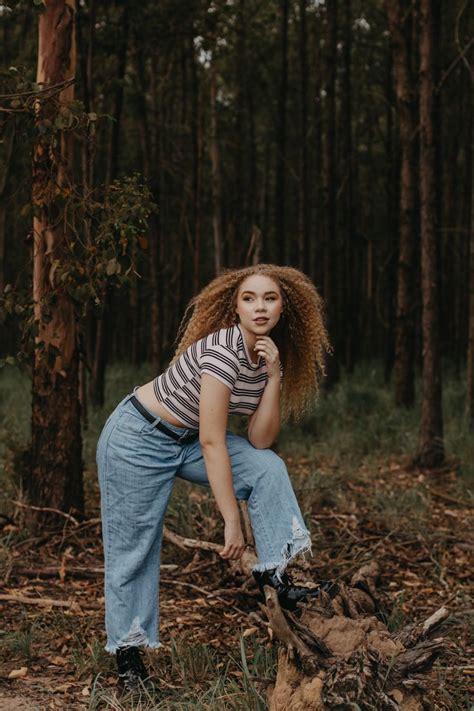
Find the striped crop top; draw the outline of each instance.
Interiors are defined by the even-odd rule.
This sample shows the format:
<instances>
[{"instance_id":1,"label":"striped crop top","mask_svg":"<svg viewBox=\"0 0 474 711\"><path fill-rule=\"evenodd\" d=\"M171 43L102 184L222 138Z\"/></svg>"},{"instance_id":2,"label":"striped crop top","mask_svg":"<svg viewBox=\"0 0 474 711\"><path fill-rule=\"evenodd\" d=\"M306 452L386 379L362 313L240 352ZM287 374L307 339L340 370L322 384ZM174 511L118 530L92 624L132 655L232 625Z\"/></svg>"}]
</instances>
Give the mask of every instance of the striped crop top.
<instances>
[{"instance_id":1,"label":"striped crop top","mask_svg":"<svg viewBox=\"0 0 474 711\"><path fill-rule=\"evenodd\" d=\"M199 428L199 409L201 382L201 375L206 372L224 383L231 391L229 406L229 414L251 415L256 409L263 394L268 377L264 359L260 356L257 363L252 363L244 337L238 323L228 328L221 329L199 340L188 347L172 365L153 381L154 392L159 402L185 426L195 428Z\"/></svg>"}]
</instances>

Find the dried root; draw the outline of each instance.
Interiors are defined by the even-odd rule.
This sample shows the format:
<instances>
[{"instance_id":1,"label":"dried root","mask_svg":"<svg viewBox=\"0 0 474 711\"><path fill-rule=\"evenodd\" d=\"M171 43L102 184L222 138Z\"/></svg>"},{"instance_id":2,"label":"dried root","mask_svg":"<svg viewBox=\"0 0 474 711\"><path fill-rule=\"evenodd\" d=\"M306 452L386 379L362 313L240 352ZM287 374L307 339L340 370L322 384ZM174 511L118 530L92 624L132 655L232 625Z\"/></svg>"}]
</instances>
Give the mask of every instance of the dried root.
<instances>
[{"instance_id":1,"label":"dried root","mask_svg":"<svg viewBox=\"0 0 474 711\"><path fill-rule=\"evenodd\" d=\"M274 591L266 587L266 603L269 620L276 638L282 643L278 655L278 673L274 688L270 690L269 707L271 711L287 708L297 711L326 711L330 709L373 709L377 711L420 711L431 707L424 672L429 669L443 648L443 638L430 638L449 614L446 608L441 608L423 623L409 626L395 634L389 631L383 621L384 616L376 596L376 582L380 572L377 564L373 563L360 569L352 578L349 586L341 584L339 594L332 600L323 593L320 598L301 606L301 611L295 614L282 611Z\"/></svg>"}]
</instances>

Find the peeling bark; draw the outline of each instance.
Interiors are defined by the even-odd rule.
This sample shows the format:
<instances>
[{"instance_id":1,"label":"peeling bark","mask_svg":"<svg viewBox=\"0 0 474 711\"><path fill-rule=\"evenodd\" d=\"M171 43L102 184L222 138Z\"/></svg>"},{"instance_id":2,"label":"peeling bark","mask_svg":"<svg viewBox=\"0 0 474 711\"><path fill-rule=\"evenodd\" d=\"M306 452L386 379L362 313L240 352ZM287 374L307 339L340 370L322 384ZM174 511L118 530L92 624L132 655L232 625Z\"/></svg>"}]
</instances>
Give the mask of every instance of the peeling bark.
<instances>
[{"instance_id":1,"label":"peeling bark","mask_svg":"<svg viewBox=\"0 0 474 711\"><path fill-rule=\"evenodd\" d=\"M72 159L71 133L62 130L58 147L36 142L33 157L33 203L35 207L33 271L33 297L38 328L33 373L32 432L30 456L31 466L25 481L25 489L31 503L67 511L71 509L82 511L84 505L82 475L77 336L74 307L63 288L54 282L53 263L55 259L67 260L68 226L55 214L54 203L59 190L68 193L70 164ZM75 18L75 0L46 0L44 13L40 16L37 82L45 85L58 83L74 77L76 60L74 28ZM43 105L37 104L37 120L48 118L54 122L57 106L51 103ZM59 100L63 110L73 98L73 84L60 93ZM31 512L31 522L41 514Z\"/></svg>"}]
</instances>

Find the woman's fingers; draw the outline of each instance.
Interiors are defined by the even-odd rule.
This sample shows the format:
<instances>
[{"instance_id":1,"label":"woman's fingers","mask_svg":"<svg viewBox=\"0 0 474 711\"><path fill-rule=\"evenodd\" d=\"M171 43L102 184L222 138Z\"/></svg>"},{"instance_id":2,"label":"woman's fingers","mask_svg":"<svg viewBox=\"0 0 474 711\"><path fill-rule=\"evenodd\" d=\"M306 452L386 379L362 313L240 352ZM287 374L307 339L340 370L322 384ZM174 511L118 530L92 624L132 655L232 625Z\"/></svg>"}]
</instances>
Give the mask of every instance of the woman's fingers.
<instances>
[{"instance_id":1,"label":"woman's fingers","mask_svg":"<svg viewBox=\"0 0 474 711\"><path fill-rule=\"evenodd\" d=\"M254 348L259 355L263 355L266 359L270 359L275 360L279 357L279 352L278 350L272 341L260 339L257 339Z\"/></svg>"},{"instance_id":2,"label":"woman's fingers","mask_svg":"<svg viewBox=\"0 0 474 711\"><path fill-rule=\"evenodd\" d=\"M240 559L242 556L245 549L245 546L230 545L225 547L220 553L220 556L225 559Z\"/></svg>"}]
</instances>

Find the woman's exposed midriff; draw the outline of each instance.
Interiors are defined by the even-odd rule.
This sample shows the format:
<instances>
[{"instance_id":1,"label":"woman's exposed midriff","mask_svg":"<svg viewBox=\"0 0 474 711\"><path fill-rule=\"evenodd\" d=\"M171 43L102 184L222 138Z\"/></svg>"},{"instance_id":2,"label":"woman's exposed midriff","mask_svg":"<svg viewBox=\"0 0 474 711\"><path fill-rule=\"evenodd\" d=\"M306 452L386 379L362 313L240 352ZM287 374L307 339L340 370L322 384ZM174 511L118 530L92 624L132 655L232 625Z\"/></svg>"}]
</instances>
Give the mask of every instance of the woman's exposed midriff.
<instances>
[{"instance_id":1,"label":"woman's exposed midriff","mask_svg":"<svg viewBox=\"0 0 474 711\"><path fill-rule=\"evenodd\" d=\"M187 427L172 415L157 399L153 387L153 380L136 389L135 395L146 409L151 413L162 418L164 420L170 424L184 429Z\"/></svg>"}]
</instances>

